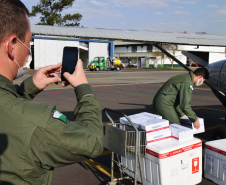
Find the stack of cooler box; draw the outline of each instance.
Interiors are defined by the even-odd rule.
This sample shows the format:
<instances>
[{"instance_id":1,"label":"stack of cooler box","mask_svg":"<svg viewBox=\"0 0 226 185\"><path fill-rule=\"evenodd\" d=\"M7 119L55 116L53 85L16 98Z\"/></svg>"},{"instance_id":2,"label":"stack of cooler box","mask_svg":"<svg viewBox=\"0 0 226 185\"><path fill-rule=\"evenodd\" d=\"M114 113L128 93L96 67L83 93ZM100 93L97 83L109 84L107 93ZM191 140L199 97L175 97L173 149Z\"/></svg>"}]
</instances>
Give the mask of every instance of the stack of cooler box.
<instances>
[{"instance_id":1,"label":"stack of cooler box","mask_svg":"<svg viewBox=\"0 0 226 185\"><path fill-rule=\"evenodd\" d=\"M169 121L161 118L161 116L145 112L141 113L129 116L130 120L131 119L134 124L134 126L145 131L146 131L146 140L147 144L150 143L157 141L168 139L172 138L171 137L171 132L169 128ZM121 118L120 119L120 123L124 124L131 125L128 120L124 117L123 117Z\"/></svg>"},{"instance_id":2,"label":"stack of cooler box","mask_svg":"<svg viewBox=\"0 0 226 185\"><path fill-rule=\"evenodd\" d=\"M145 157L141 156L141 167L145 185L175 185L179 184L188 185L197 184L201 182L202 178L202 141L193 137L194 130L180 125L174 124L169 125L169 121L162 119L157 115L149 113L141 113L129 116L132 121L136 127L146 131L147 144L146 147L146 152ZM135 156L131 156L127 157L121 157L123 166L126 166L129 170L134 171L135 161ZM120 118L120 123L131 125L125 118ZM137 177L139 181L141 181L140 174L140 168L138 164L137 173ZM127 170L124 172L130 175L132 174ZM131 175L134 177L134 174Z\"/></svg>"},{"instance_id":3,"label":"stack of cooler box","mask_svg":"<svg viewBox=\"0 0 226 185\"><path fill-rule=\"evenodd\" d=\"M205 149L204 168L204 174L205 178L209 179L216 183L217 184L222 185L226 185L226 139L219 139L221 140L210 141L205 143Z\"/></svg>"}]
</instances>

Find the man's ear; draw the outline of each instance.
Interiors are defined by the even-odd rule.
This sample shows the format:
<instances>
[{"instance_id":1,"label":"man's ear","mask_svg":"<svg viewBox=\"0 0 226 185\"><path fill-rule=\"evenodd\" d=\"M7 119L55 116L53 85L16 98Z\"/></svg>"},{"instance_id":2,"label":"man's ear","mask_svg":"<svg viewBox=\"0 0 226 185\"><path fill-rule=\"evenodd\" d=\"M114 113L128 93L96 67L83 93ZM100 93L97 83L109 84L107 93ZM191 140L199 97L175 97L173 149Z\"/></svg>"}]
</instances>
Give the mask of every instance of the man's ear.
<instances>
[{"instance_id":1,"label":"man's ear","mask_svg":"<svg viewBox=\"0 0 226 185\"><path fill-rule=\"evenodd\" d=\"M14 53L15 45L17 41L17 37L14 35L13 35L10 37L9 38L7 42L6 47L8 54L8 55L13 61L14 57Z\"/></svg>"}]
</instances>

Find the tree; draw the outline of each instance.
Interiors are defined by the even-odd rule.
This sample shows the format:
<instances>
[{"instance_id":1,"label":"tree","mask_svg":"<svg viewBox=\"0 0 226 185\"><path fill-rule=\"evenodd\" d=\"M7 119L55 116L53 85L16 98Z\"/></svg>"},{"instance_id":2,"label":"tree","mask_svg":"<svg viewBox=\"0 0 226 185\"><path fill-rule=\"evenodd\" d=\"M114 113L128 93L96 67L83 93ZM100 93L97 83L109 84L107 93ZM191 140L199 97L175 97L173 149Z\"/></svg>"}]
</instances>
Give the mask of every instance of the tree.
<instances>
[{"instance_id":1,"label":"tree","mask_svg":"<svg viewBox=\"0 0 226 185\"><path fill-rule=\"evenodd\" d=\"M41 13L40 22L39 21L38 25L52 25L67 26L80 26L80 25L79 21L82 19L82 15L78 13L74 14L65 14L63 17L61 14L62 11L72 6L72 5L75 0L40 0L40 4L39 2L36 6L32 6L32 11L29 16L36 16L37 13Z\"/></svg>"},{"instance_id":2,"label":"tree","mask_svg":"<svg viewBox=\"0 0 226 185\"><path fill-rule=\"evenodd\" d=\"M157 51L152 53L152 56L156 58L155 61L156 63L159 57L160 59L161 57L161 64L163 60L163 64L164 66L164 62L165 58L168 58L170 60L171 64L171 69L173 69L173 63L174 61L169 57L162 52L158 50ZM164 46L165 50L166 50L174 56L176 57L176 53L178 50L178 45L170 44L164 44Z\"/></svg>"}]
</instances>

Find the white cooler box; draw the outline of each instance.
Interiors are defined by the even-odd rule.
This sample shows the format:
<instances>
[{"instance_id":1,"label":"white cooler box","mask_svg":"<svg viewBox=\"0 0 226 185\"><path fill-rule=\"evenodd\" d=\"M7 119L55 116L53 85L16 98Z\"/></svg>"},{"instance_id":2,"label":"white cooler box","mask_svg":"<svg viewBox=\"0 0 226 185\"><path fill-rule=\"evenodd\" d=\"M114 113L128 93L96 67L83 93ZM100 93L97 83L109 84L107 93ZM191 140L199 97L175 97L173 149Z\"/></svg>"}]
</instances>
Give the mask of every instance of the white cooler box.
<instances>
[{"instance_id":1,"label":"white cooler box","mask_svg":"<svg viewBox=\"0 0 226 185\"><path fill-rule=\"evenodd\" d=\"M179 142L173 139L171 140L160 141L152 144L147 145L146 150L146 157L145 155L146 160L145 165L146 177L145 181L148 182L148 185L194 185L200 183L202 180L202 142L198 139L194 138L184 142Z\"/></svg>"},{"instance_id":2,"label":"white cooler box","mask_svg":"<svg viewBox=\"0 0 226 185\"><path fill-rule=\"evenodd\" d=\"M193 139L181 143L175 140L175 139L159 141L152 144L148 144L146 148L146 156L141 158L141 165L143 173L144 181L144 185L194 185L200 183L202 180L202 143L200 139L193 138ZM122 164L127 167L134 172L135 156L132 157L122 157ZM139 181L141 181L140 176L140 170L138 165L137 176ZM131 175L128 170L123 170L126 174Z\"/></svg>"},{"instance_id":3,"label":"white cooler box","mask_svg":"<svg viewBox=\"0 0 226 185\"><path fill-rule=\"evenodd\" d=\"M210 141L205 143L205 150L204 169L204 174L205 178L209 179L216 183L220 185L226 185L226 139L219 139L221 140Z\"/></svg>"}]
</instances>

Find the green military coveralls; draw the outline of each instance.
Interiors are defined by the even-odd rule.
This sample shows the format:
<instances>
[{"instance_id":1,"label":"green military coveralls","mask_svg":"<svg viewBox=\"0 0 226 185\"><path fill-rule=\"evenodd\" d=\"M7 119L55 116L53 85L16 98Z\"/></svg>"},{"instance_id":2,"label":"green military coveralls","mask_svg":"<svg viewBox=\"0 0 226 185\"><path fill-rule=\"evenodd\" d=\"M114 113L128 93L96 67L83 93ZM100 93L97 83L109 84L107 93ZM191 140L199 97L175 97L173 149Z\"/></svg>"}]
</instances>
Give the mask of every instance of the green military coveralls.
<instances>
[{"instance_id":1,"label":"green military coveralls","mask_svg":"<svg viewBox=\"0 0 226 185\"><path fill-rule=\"evenodd\" d=\"M193 83L194 77L194 76L192 72L188 72L190 73L178 75L171 78L162 86L155 96L153 102L153 106L157 114L161 115L163 118L169 120L171 124L172 123L180 124L178 116L183 117L181 116L187 115L193 123L194 122L198 119L195 113L191 108L190 101L191 103L191 97L193 89L194 81Z\"/></svg>"},{"instance_id":2,"label":"green military coveralls","mask_svg":"<svg viewBox=\"0 0 226 185\"><path fill-rule=\"evenodd\" d=\"M31 77L27 79L19 86L15 86L6 78L0 75L0 180L3 184L24 185L52 185L53 171L55 167L63 166L95 157L103 151L103 129L102 124L101 109L96 99L91 86L87 84L82 84L75 88L78 103L74 111L75 121L70 121L65 119L66 117L58 112L52 107L39 102L31 101L40 91L34 84ZM59 118L53 115L62 115Z\"/></svg>"}]
</instances>

